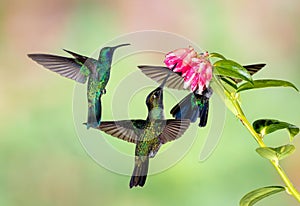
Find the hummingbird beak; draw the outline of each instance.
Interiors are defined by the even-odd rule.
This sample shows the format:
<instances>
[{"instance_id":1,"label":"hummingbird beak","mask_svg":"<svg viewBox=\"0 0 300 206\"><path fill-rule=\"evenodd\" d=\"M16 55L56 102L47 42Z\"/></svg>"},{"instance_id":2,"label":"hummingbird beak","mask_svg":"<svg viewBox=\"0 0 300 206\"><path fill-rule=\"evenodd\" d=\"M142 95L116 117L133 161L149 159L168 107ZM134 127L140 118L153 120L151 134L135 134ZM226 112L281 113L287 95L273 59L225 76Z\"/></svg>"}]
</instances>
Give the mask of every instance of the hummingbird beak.
<instances>
[{"instance_id":1,"label":"hummingbird beak","mask_svg":"<svg viewBox=\"0 0 300 206\"><path fill-rule=\"evenodd\" d=\"M163 81L159 87L163 89L163 88L165 85L167 81L167 80L170 76L173 71L173 69L177 66L177 62L169 72L168 74Z\"/></svg>"},{"instance_id":2,"label":"hummingbird beak","mask_svg":"<svg viewBox=\"0 0 300 206\"><path fill-rule=\"evenodd\" d=\"M113 50L117 49L117 48L130 45L129 43L125 43L127 44L122 44L112 47Z\"/></svg>"},{"instance_id":3,"label":"hummingbird beak","mask_svg":"<svg viewBox=\"0 0 300 206\"><path fill-rule=\"evenodd\" d=\"M167 80L169 77L172 71L170 71L170 72L161 84L161 85L155 90L159 92L159 97L162 102L163 90L163 89L167 81Z\"/></svg>"},{"instance_id":4,"label":"hummingbird beak","mask_svg":"<svg viewBox=\"0 0 300 206\"><path fill-rule=\"evenodd\" d=\"M159 88L163 89L167 81L167 80L171 74L172 71L169 72L169 73L163 81L159 87Z\"/></svg>"}]
</instances>

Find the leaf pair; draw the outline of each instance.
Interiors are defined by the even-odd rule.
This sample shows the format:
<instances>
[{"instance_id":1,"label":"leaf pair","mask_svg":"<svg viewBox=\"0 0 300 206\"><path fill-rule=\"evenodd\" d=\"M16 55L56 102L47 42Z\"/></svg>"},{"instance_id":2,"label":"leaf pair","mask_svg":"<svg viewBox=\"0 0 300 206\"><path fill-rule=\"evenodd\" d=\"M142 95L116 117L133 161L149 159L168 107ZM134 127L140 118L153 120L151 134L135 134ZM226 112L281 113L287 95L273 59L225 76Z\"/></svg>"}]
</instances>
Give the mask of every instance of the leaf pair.
<instances>
[{"instance_id":1,"label":"leaf pair","mask_svg":"<svg viewBox=\"0 0 300 206\"><path fill-rule=\"evenodd\" d=\"M239 79L244 80L250 83L250 85L253 81L252 77L248 70L241 65L236 62L235 62L231 60L223 59L214 63L214 66L213 64L216 73L219 75L226 77L230 77Z\"/></svg>"},{"instance_id":2,"label":"leaf pair","mask_svg":"<svg viewBox=\"0 0 300 206\"><path fill-rule=\"evenodd\" d=\"M221 79L236 90L236 92L239 92L251 89L263 88L272 87L289 87L293 88L297 91L299 91L295 85L287 81L281 80L268 79L254 80L252 79L252 75L261 69L265 66L265 64L251 65L247 66L243 66L234 61L226 59L223 55L216 53L210 53L210 57L218 58L222 60L220 60L215 62L214 65L215 71L217 75L221 76ZM242 80L247 81L239 86L235 85ZM251 68L256 65L258 67ZM228 78L225 77L230 77Z\"/></svg>"},{"instance_id":3,"label":"leaf pair","mask_svg":"<svg viewBox=\"0 0 300 206\"><path fill-rule=\"evenodd\" d=\"M262 137L266 135L282 129L287 129L290 135L290 141L293 141L294 137L295 136L299 133L299 129L298 127L294 125L289 123L276 120L272 119L259 119L261 120L257 120L253 123L253 127L256 132L262 135Z\"/></svg>"},{"instance_id":4,"label":"leaf pair","mask_svg":"<svg viewBox=\"0 0 300 206\"><path fill-rule=\"evenodd\" d=\"M270 147L261 147L256 149L256 152L260 154L259 155L267 159L272 160L278 162L278 161L287 157L291 155L295 150L296 149L294 145L287 144L279 147L274 148Z\"/></svg>"}]
</instances>

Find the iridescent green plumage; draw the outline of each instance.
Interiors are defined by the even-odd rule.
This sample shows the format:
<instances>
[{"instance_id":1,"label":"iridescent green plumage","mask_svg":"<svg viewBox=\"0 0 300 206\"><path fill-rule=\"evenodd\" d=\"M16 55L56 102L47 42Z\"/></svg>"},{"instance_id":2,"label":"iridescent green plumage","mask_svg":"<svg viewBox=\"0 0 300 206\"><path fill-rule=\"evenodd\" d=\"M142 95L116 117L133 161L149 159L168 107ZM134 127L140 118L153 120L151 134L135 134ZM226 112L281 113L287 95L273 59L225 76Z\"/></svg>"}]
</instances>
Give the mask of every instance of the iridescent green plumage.
<instances>
[{"instance_id":1,"label":"iridescent green plumage","mask_svg":"<svg viewBox=\"0 0 300 206\"><path fill-rule=\"evenodd\" d=\"M147 96L146 103L148 110L148 115L146 120L132 120L110 121L103 121L98 128L99 129L107 133L120 139L136 144L135 153L135 164L133 173L129 184L130 188L144 185L147 177L148 170L149 158L153 158L155 156L162 144L177 139L185 132L189 125L190 121L188 120L175 120L171 119L167 120L164 119L163 98L163 83L161 86L154 90Z\"/></svg>"},{"instance_id":2,"label":"iridescent green plumage","mask_svg":"<svg viewBox=\"0 0 300 206\"><path fill-rule=\"evenodd\" d=\"M88 80L87 92L88 106L88 115L87 128L91 127L95 127L99 126L101 119L101 96L106 93L105 88L109 80L110 76L110 72L113 55L116 48L129 45L130 44L122 44L112 47L105 47L101 49L98 60L77 54L67 50L63 50L65 51L73 56L74 58L65 57L53 55L45 54L29 54L28 56L32 59L46 68L59 74L62 76L72 79L80 83L84 83Z\"/></svg>"}]
</instances>

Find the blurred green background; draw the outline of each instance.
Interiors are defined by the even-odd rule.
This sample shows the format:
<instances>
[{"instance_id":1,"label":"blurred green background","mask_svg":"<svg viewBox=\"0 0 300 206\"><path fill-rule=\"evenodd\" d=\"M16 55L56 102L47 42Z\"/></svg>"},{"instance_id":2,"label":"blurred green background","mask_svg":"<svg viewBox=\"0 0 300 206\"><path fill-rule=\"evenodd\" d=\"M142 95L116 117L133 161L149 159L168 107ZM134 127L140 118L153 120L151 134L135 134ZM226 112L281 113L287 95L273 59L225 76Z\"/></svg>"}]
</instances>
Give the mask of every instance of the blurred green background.
<instances>
[{"instance_id":1,"label":"blurred green background","mask_svg":"<svg viewBox=\"0 0 300 206\"><path fill-rule=\"evenodd\" d=\"M75 83L43 69L27 57L26 53L39 52L62 54L61 48L66 48L82 54L89 55L102 44L122 34L145 29L154 29L177 33L190 39L208 51L216 51L243 64L263 62L267 63L267 67L256 76L256 78L273 78L289 80L300 88L300 23L300 2L296 0L275 0L207 1L187 0L183 2L167 0L98 1L60 0L45 1L35 0L1 0L0 5L0 57L1 61L0 90L1 127L0 134L0 205L73 205L206 205L236 205L244 194L258 187L282 183L270 164L255 153L256 143L233 115L228 111L221 141L212 155L207 161L199 163L199 152L203 142L201 135L183 160L165 172L148 177L145 187L129 190L128 185L129 177L110 172L96 164L86 153L78 140L73 121L72 100ZM274 118L300 125L299 111L300 95L291 89L281 88L250 91L242 94L243 107L250 121L260 118ZM300 190L299 166L300 149L298 149L295 154L282 162L283 166L295 185ZM299 205L294 199L286 194L280 193L256 205ZM286 131L281 131L266 138L267 144L271 146L287 143L288 136ZM296 147L300 148L299 135L295 140Z\"/></svg>"}]
</instances>

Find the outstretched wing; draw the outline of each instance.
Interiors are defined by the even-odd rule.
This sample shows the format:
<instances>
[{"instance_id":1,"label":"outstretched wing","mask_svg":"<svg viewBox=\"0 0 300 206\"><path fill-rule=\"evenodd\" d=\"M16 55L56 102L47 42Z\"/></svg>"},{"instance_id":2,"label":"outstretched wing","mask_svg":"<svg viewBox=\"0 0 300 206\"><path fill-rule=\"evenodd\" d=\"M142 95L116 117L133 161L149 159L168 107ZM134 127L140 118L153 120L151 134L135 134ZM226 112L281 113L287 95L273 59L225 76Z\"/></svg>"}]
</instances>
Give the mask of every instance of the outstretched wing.
<instances>
[{"instance_id":1,"label":"outstretched wing","mask_svg":"<svg viewBox=\"0 0 300 206\"><path fill-rule=\"evenodd\" d=\"M144 129L146 122L145 120L123 120L119 121L104 121L96 128L110 135L126 141L129 142L134 143L136 144L139 139L139 137L141 133Z\"/></svg>"},{"instance_id":2,"label":"outstretched wing","mask_svg":"<svg viewBox=\"0 0 300 206\"><path fill-rule=\"evenodd\" d=\"M168 68L167 67L157 66L151 66L141 65L137 67L147 76L157 82L161 84L166 78L170 73L170 75L165 85L165 86L169 88L181 90L184 90L183 85L184 87L184 80L179 73L174 72Z\"/></svg>"},{"instance_id":3,"label":"outstretched wing","mask_svg":"<svg viewBox=\"0 0 300 206\"><path fill-rule=\"evenodd\" d=\"M199 117L199 111L196 98L194 93L190 93L185 97L177 104L171 109L170 114L176 119L190 119L191 122L196 122L198 117Z\"/></svg>"},{"instance_id":4,"label":"outstretched wing","mask_svg":"<svg viewBox=\"0 0 300 206\"><path fill-rule=\"evenodd\" d=\"M166 124L162 132L159 137L160 140L162 144L172 141L181 137L188 128L190 124L190 120L186 119L177 120L173 119L168 119L167 121L166 119Z\"/></svg>"},{"instance_id":5,"label":"outstretched wing","mask_svg":"<svg viewBox=\"0 0 300 206\"><path fill-rule=\"evenodd\" d=\"M90 72L86 66L84 66L84 62L82 62L77 59L70 58L66 57L47 54L28 54L28 57L40 64L46 68L61 75L62 76L67 78L72 79L80 83L85 83ZM83 60L88 57L81 56L80 60L84 61Z\"/></svg>"},{"instance_id":6,"label":"outstretched wing","mask_svg":"<svg viewBox=\"0 0 300 206\"><path fill-rule=\"evenodd\" d=\"M253 75L262 69L266 64L255 64L251 65L244 65L243 67L249 72L251 76ZM230 79L234 81L236 83L238 83L242 81L241 79L237 79L233 78L230 77Z\"/></svg>"},{"instance_id":7,"label":"outstretched wing","mask_svg":"<svg viewBox=\"0 0 300 206\"><path fill-rule=\"evenodd\" d=\"M266 66L266 64L253 64L251 65L244 65L243 67L247 69L250 74L252 75L256 73L262 69L262 68Z\"/></svg>"}]
</instances>

